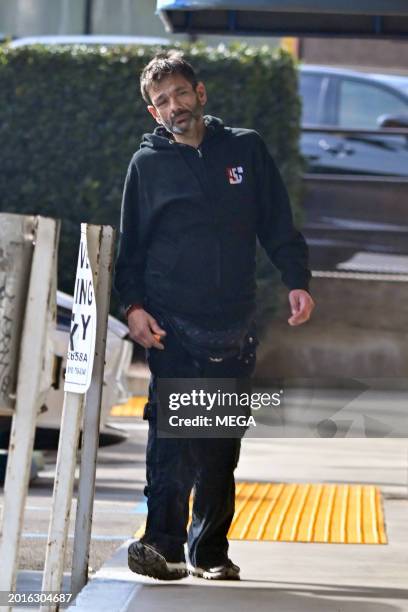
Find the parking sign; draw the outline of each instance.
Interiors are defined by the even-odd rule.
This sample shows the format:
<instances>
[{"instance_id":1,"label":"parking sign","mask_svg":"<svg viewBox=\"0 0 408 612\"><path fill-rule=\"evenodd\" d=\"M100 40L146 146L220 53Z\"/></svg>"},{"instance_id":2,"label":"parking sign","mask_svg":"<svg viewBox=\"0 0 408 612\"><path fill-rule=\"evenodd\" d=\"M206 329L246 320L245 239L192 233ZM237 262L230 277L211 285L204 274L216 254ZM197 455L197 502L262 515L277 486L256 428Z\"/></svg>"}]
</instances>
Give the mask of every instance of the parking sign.
<instances>
[{"instance_id":1,"label":"parking sign","mask_svg":"<svg viewBox=\"0 0 408 612\"><path fill-rule=\"evenodd\" d=\"M71 324L64 389L66 391L76 393L86 393L90 385L92 374L95 346L97 316L92 271L88 257L86 229L86 224L81 224L81 238L79 250Z\"/></svg>"}]
</instances>

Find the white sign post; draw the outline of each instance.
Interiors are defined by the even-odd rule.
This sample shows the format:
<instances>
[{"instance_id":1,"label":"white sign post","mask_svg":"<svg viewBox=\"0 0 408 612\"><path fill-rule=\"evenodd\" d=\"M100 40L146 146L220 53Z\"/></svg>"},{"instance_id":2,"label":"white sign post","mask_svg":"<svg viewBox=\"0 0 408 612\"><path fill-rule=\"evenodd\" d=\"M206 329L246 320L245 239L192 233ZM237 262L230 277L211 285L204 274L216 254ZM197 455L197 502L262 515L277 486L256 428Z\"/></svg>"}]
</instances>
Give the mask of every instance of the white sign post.
<instances>
[{"instance_id":1,"label":"white sign post","mask_svg":"<svg viewBox=\"0 0 408 612\"><path fill-rule=\"evenodd\" d=\"M91 384L86 396L86 405L84 414L81 453L80 477L78 487L77 509L73 553L71 588L74 598L88 582L88 565L90 546L95 485L97 454L99 437L100 417L104 372L107 326L109 312L115 232L110 226L97 227L93 226L88 235L91 265L93 270L98 272L95 284L95 294L98 311L98 331L95 344L95 357ZM92 256L98 254L97 261L93 261Z\"/></svg>"},{"instance_id":2,"label":"white sign post","mask_svg":"<svg viewBox=\"0 0 408 612\"><path fill-rule=\"evenodd\" d=\"M94 444L94 458L87 474L87 483L79 487L86 490L91 503L87 515L87 520L90 526L92 512L97 442L99 434L99 418L103 378L103 371L110 292L114 238L114 230L106 226L89 226L81 223L81 239L78 260L64 390L65 390L61 429L54 486L52 512L50 522L42 587L43 591L61 591L65 552L68 532L77 454L84 400L84 395L90 387L98 389L97 400L94 407L99 417L93 420L96 429L90 434ZM50 612L57 609L57 605L43 605L40 612ZM83 430L82 455L84 452L84 439L87 435L87 422L85 419ZM84 555L89 549L89 543L83 547ZM95 368L94 364L95 344L97 349ZM106 251L107 247L109 251L108 261L106 264ZM97 328L97 311L101 319ZM80 565L87 564L87 557ZM86 411L88 413L88 396ZM109 237L106 244L106 233ZM81 482L82 478L82 461L81 466Z\"/></svg>"}]
</instances>

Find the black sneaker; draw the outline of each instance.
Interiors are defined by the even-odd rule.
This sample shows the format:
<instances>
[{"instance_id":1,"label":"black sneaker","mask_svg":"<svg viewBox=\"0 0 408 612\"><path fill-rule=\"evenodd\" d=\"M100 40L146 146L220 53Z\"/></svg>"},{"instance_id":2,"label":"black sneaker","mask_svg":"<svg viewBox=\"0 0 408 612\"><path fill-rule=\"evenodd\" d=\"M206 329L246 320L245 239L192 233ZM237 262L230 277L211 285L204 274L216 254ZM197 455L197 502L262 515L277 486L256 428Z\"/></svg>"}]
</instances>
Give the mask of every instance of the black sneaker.
<instances>
[{"instance_id":1,"label":"black sneaker","mask_svg":"<svg viewBox=\"0 0 408 612\"><path fill-rule=\"evenodd\" d=\"M184 578L188 575L185 562L168 562L163 555L150 545L139 541L135 541L128 547L128 566L131 571L139 574L162 580L176 580Z\"/></svg>"},{"instance_id":2,"label":"black sneaker","mask_svg":"<svg viewBox=\"0 0 408 612\"><path fill-rule=\"evenodd\" d=\"M187 564L187 568L190 575L203 578L210 580L240 580L240 568L229 559L228 559L225 564L209 567L203 567L193 566L189 561Z\"/></svg>"}]
</instances>

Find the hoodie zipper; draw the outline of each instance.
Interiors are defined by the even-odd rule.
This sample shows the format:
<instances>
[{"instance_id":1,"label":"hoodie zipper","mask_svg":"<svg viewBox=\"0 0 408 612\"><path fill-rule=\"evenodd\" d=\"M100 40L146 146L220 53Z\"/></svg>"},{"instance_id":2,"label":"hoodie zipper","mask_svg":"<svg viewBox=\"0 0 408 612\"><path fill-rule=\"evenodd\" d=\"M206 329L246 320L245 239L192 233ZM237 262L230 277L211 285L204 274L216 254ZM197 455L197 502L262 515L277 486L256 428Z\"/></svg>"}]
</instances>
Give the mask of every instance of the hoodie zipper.
<instances>
[{"instance_id":1,"label":"hoodie zipper","mask_svg":"<svg viewBox=\"0 0 408 612\"><path fill-rule=\"evenodd\" d=\"M218 300L219 310L222 311L221 300L221 238L218 225L212 196L208 188L208 182L207 169L205 164L203 152L199 146L197 148L187 144L179 143L179 145L190 148L196 151L201 163L203 171L200 175L204 175L204 181L199 177L198 177L205 197L209 203L212 219L213 217L214 226L216 237L216 257L217 261L216 268L216 282L215 282L218 294Z\"/></svg>"},{"instance_id":2,"label":"hoodie zipper","mask_svg":"<svg viewBox=\"0 0 408 612\"><path fill-rule=\"evenodd\" d=\"M197 148L199 159L200 157L203 168L207 190L204 190L204 194L208 197L210 203L211 211L214 222L214 226L216 238L216 256L217 260L216 275L216 286L218 293L219 309L222 310L221 303L221 237L219 232L219 228L215 211L213 199L208 188L209 184L208 180L207 169L205 163L203 154L201 149Z\"/></svg>"}]
</instances>

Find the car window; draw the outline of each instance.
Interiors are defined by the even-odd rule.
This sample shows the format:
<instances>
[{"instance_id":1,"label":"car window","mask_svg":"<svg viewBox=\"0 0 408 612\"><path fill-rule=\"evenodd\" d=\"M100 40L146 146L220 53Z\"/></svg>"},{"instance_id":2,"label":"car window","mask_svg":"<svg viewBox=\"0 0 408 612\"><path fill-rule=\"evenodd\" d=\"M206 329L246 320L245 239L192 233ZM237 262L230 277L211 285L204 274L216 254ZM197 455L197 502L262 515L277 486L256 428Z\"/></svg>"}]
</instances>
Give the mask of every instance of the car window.
<instances>
[{"instance_id":1,"label":"car window","mask_svg":"<svg viewBox=\"0 0 408 612\"><path fill-rule=\"evenodd\" d=\"M321 97L323 76L312 74L300 74L299 91L302 101L302 124L317 125L321 123L320 118L320 103Z\"/></svg>"},{"instance_id":2,"label":"car window","mask_svg":"<svg viewBox=\"0 0 408 612\"><path fill-rule=\"evenodd\" d=\"M57 328L60 329L70 329L71 323L72 311L58 304L57 309Z\"/></svg>"},{"instance_id":3,"label":"car window","mask_svg":"<svg viewBox=\"0 0 408 612\"><path fill-rule=\"evenodd\" d=\"M348 79L342 79L340 83L339 98L339 126L346 128L376 129L378 127L377 118L384 114L395 114L408 113L408 104L396 95L374 84L367 83L356 80Z\"/></svg>"}]
</instances>

